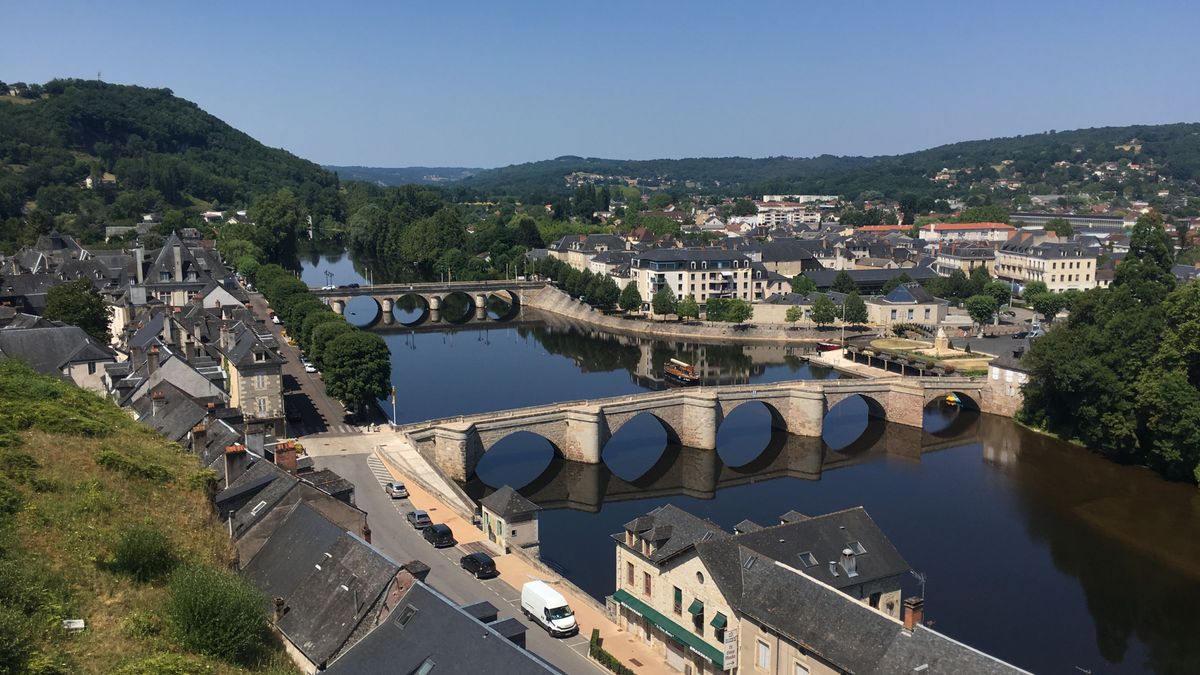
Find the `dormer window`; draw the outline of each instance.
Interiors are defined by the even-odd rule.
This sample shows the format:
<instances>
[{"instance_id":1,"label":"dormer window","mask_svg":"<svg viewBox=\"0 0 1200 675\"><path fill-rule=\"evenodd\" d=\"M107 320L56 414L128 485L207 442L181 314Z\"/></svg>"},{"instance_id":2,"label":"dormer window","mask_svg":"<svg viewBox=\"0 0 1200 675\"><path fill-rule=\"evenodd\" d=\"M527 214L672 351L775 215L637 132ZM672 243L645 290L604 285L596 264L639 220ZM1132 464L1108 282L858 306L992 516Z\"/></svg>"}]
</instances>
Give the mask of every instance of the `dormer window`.
<instances>
[{"instance_id":1,"label":"dormer window","mask_svg":"<svg viewBox=\"0 0 1200 675\"><path fill-rule=\"evenodd\" d=\"M166 271L160 271L160 281L166 282L170 280L170 272Z\"/></svg>"},{"instance_id":2,"label":"dormer window","mask_svg":"<svg viewBox=\"0 0 1200 675\"><path fill-rule=\"evenodd\" d=\"M256 352L255 355L255 362L266 362L266 352Z\"/></svg>"}]
</instances>

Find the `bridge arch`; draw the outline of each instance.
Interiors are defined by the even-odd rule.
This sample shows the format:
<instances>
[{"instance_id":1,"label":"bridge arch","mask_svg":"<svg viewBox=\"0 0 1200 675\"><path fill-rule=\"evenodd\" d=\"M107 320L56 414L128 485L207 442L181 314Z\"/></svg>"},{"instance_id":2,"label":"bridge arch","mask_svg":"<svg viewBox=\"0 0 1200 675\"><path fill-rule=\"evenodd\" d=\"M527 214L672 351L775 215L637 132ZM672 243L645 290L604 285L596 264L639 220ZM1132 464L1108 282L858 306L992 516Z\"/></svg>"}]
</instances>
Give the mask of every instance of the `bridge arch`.
<instances>
[{"instance_id":1,"label":"bridge arch","mask_svg":"<svg viewBox=\"0 0 1200 675\"><path fill-rule=\"evenodd\" d=\"M670 454L671 449L680 447L678 435L672 427L654 412L644 411L632 416L619 424L610 432L601 449L600 458L613 474L625 481L632 482L640 480L650 473Z\"/></svg>"},{"instance_id":2,"label":"bridge arch","mask_svg":"<svg viewBox=\"0 0 1200 675\"><path fill-rule=\"evenodd\" d=\"M422 294L409 292L399 296L392 302L392 314L396 322L406 326L416 326L425 322L429 317L431 309L429 300Z\"/></svg>"},{"instance_id":3,"label":"bridge arch","mask_svg":"<svg viewBox=\"0 0 1200 675\"><path fill-rule=\"evenodd\" d=\"M519 430L507 434L483 448L483 452L468 474L468 479L477 478L490 487L497 488L507 485L515 489L520 489L535 482L549 470L555 461L565 457L558 445L544 435L531 431Z\"/></svg>"},{"instance_id":4,"label":"bridge arch","mask_svg":"<svg viewBox=\"0 0 1200 675\"><path fill-rule=\"evenodd\" d=\"M465 323L475 316L476 304L475 298L463 291L454 291L440 298L439 309L442 320L454 324Z\"/></svg>"},{"instance_id":5,"label":"bridge arch","mask_svg":"<svg viewBox=\"0 0 1200 675\"><path fill-rule=\"evenodd\" d=\"M958 405L964 410L978 412L981 410L979 402L975 395L958 390L944 389L931 389L925 390L925 396L924 407L928 407L933 404L940 401L945 401L951 395L956 396L959 402Z\"/></svg>"},{"instance_id":6,"label":"bridge arch","mask_svg":"<svg viewBox=\"0 0 1200 675\"><path fill-rule=\"evenodd\" d=\"M360 296L353 296L346 302L341 313L346 320L353 325L360 328L370 327L380 320L382 313L381 305L378 300L371 296Z\"/></svg>"},{"instance_id":7,"label":"bridge arch","mask_svg":"<svg viewBox=\"0 0 1200 675\"><path fill-rule=\"evenodd\" d=\"M510 321L520 313L519 298L515 293L506 289L502 289L488 294L485 299L485 307L488 318L494 321Z\"/></svg>"},{"instance_id":8,"label":"bridge arch","mask_svg":"<svg viewBox=\"0 0 1200 675\"><path fill-rule=\"evenodd\" d=\"M770 401L758 399L735 401L723 417L717 430L716 443L717 454L724 465L736 470L769 460L782 446L788 430L785 417ZM774 447L775 453L769 452Z\"/></svg>"}]
</instances>

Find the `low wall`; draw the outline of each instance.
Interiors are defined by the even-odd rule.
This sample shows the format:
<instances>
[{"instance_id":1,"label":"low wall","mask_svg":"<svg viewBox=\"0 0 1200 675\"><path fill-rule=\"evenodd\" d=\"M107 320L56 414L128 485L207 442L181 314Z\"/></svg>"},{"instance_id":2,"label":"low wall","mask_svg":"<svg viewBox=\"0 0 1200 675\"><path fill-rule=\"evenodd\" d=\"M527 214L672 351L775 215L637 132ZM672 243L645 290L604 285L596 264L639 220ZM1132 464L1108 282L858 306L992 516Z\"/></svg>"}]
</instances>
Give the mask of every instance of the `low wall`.
<instances>
[{"instance_id":1,"label":"low wall","mask_svg":"<svg viewBox=\"0 0 1200 675\"><path fill-rule=\"evenodd\" d=\"M780 343L808 343L835 338L841 331L828 330L822 331L806 328L795 328L783 325L759 325L741 330L735 330L733 324L702 322L698 325L687 325L677 322L661 322L638 319L626 319L605 314L575 300L557 288L548 286L520 297L524 308L558 315L611 332L662 338L682 339L693 342L706 342L727 344L763 342ZM756 314L764 306L755 304ZM847 336L858 334L847 330Z\"/></svg>"}]
</instances>

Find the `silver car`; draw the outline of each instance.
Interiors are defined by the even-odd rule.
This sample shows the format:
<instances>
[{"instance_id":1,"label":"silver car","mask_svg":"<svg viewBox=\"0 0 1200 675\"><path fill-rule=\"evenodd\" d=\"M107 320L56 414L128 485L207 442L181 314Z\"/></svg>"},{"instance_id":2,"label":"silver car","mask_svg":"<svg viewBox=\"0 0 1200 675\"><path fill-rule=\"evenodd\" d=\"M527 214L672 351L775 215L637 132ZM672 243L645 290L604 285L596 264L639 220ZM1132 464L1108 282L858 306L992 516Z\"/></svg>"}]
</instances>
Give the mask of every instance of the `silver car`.
<instances>
[{"instance_id":1,"label":"silver car","mask_svg":"<svg viewBox=\"0 0 1200 675\"><path fill-rule=\"evenodd\" d=\"M404 484L399 482L389 482L384 485L384 490L391 498L396 499L407 498L409 494Z\"/></svg>"}]
</instances>

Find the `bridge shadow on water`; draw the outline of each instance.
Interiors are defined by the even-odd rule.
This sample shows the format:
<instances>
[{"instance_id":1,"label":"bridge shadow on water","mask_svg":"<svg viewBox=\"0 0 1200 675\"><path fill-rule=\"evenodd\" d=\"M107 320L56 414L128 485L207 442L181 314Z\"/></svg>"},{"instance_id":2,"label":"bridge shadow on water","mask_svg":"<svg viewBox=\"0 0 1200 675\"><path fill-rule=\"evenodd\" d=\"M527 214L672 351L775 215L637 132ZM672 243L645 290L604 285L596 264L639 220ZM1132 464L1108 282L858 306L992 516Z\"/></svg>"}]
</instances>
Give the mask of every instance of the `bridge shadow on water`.
<instances>
[{"instance_id":1,"label":"bridge shadow on water","mask_svg":"<svg viewBox=\"0 0 1200 675\"><path fill-rule=\"evenodd\" d=\"M735 426L724 436L719 436L717 451L682 446L656 434L649 423L612 451L606 446L601 463L589 464L568 461L546 440L533 434L509 436L481 458L475 476L463 486L470 497L478 499L507 483L543 508L598 512L604 503L674 496L713 499L719 490L745 484L786 477L817 481L828 470L890 459L919 462L923 454L977 442L978 413L970 411L948 411L936 417L927 414L927 423L937 430L933 432L871 418L851 427L849 440L834 435L838 447L831 446L828 439L796 436L771 427L761 416L743 426ZM726 456L739 463L736 467L725 461Z\"/></svg>"}]
</instances>

